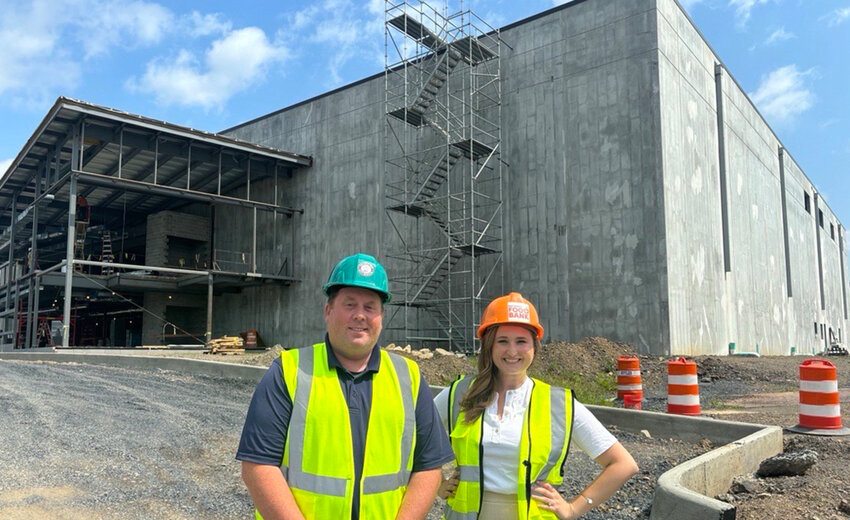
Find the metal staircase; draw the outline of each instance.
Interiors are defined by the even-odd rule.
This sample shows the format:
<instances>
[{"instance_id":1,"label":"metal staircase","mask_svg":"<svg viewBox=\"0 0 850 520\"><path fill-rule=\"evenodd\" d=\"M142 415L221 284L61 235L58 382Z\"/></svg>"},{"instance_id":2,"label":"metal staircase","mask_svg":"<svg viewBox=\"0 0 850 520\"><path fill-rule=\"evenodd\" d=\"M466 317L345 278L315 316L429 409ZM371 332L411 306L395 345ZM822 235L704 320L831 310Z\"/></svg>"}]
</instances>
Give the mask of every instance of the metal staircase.
<instances>
[{"instance_id":1,"label":"metal staircase","mask_svg":"<svg viewBox=\"0 0 850 520\"><path fill-rule=\"evenodd\" d=\"M469 352L476 350L475 330L484 298L497 294L501 284L501 177L503 164L499 157L500 132L499 33L467 10L449 16L433 9L427 3L386 2L387 59L386 74L386 189L388 217L397 233L388 246L389 255L398 261L394 283L403 287L403 294L392 301L403 308L402 324L392 318L386 329L404 334L397 342L419 338L428 346L438 345Z\"/></svg>"}]
</instances>

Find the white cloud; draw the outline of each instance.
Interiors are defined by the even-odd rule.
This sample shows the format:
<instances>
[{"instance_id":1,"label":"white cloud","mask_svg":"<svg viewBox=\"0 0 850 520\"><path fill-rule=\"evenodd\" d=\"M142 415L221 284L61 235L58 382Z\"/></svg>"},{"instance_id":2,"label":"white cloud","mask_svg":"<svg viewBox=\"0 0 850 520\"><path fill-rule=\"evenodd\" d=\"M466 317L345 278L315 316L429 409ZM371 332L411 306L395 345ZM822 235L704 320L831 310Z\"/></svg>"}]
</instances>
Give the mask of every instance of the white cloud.
<instances>
[{"instance_id":1,"label":"white cloud","mask_svg":"<svg viewBox=\"0 0 850 520\"><path fill-rule=\"evenodd\" d=\"M15 107L41 110L55 98L58 91L67 92L78 85L82 76L82 61L107 53L114 46L134 47L154 44L160 41L172 24L172 14L158 4L138 0L129 2L89 0L31 0L16 2L4 2L0 25L0 96L4 104Z\"/></svg>"},{"instance_id":2,"label":"white cloud","mask_svg":"<svg viewBox=\"0 0 850 520\"><path fill-rule=\"evenodd\" d=\"M781 27L773 32L765 41L763 45L768 46L791 39L795 38L797 37L793 33L789 33L785 31L784 27Z\"/></svg>"},{"instance_id":3,"label":"white cloud","mask_svg":"<svg viewBox=\"0 0 850 520\"><path fill-rule=\"evenodd\" d=\"M231 22L218 13L201 15L198 11L194 11L185 18L185 24L190 35L196 37L200 37L221 34L225 34L231 30L232 26Z\"/></svg>"},{"instance_id":4,"label":"white cloud","mask_svg":"<svg viewBox=\"0 0 850 520\"><path fill-rule=\"evenodd\" d=\"M289 56L285 46L271 42L260 28L249 27L234 31L215 41L207 51L202 61L189 51L182 49L174 60L156 59L147 64L144 75L140 79L132 78L126 83L129 89L153 94L160 103L167 105L199 106L208 110L218 107L235 94L263 81L270 65L284 60Z\"/></svg>"},{"instance_id":5,"label":"white cloud","mask_svg":"<svg viewBox=\"0 0 850 520\"><path fill-rule=\"evenodd\" d=\"M88 4L85 15L79 17L78 22L79 38L85 51L85 57L89 58L106 53L112 48L118 46L132 47L150 45L158 43L173 24L173 16L170 11L158 4L140 1L127 2L119 1L110 2L79 2L83 4Z\"/></svg>"},{"instance_id":6,"label":"white cloud","mask_svg":"<svg viewBox=\"0 0 850 520\"><path fill-rule=\"evenodd\" d=\"M328 87L339 85L350 78L345 77L344 69L350 62L363 56L376 56L374 65L382 67L384 63L383 54L383 40L385 8L383 0L370 0L366 3L349 0L322 0L290 15L284 28L278 33L280 38L288 42L298 42L299 48L304 41L319 48L318 54L328 55L324 64L327 69L329 77Z\"/></svg>"},{"instance_id":7,"label":"white cloud","mask_svg":"<svg viewBox=\"0 0 850 520\"><path fill-rule=\"evenodd\" d=\"M802 72L798 71L796 65L789 65L775 70L764 76L756 92L750 93L750 97L767 119L780 123L790 122L797 116L807 110L813 105L815 97L805 84L806 78L812 74L812 70Z\"/></svg>"},{"instance_id":8,"label":"white cloud","mask_svg":"<svg viewBox=\"0 0 850 520\"><path fill-rule=\"evenodd\" d=\"M51 92L60 86L75 86L79 80L80 74L80 66L71 59L65 47L57 44L61 36L60 31L54 30L61 24L54 9L47 5L40 3L28 5L12 3L5 7L0 22L0 70L0 96L5 97L5 102L15 106L39 106L49 102Z\"/></svg>"},{"instance_id":9,"label":"white cloud","mask_svg":"<svg viewBox=\"0 0 850 520\"><path fill-rule=\"evenodd\" d=\"M850 18L850 7L846 7L844 8L839 8L825 15L820 18L822 20L827 20L829 26L833 27L841 24Z\"/></svg>"},{"instance_id":10,"label":"white cloud","mask_svg":"<svg viewBox=\"0 0 850 520\"><path fill-rule=\"evenodd\" d=\"M736 22L740 28L745 27L751 16L752 11L757 5L766 4L771 0L729 0L729 5L735 8L736 14Z\"/></svg>"},{"instance_id":11,"label":"white cloud","mask_svg":"<svg viewBox=\"0 0 850 520\"><path fill-rule=\"evenodd\" d=\"M552 0L552 2L553 6L557 6L572 2L574 0Z\"/></svg>"}]
</instances>

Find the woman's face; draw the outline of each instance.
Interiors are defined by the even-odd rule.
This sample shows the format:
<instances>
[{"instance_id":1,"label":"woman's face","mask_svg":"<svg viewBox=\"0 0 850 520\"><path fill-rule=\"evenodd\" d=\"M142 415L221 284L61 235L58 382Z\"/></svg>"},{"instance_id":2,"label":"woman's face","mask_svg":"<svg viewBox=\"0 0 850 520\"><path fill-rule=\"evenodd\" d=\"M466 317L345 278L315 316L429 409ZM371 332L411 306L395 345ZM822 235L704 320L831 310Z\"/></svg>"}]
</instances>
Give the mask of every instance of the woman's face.
<instances>
[{"instance_id":1,"label":"woman's face","mask_svg":"<svg viewBox=\"0 0 850 520\"><path fill-rule=\"evenodd\" d=\"M512 375L524 375L534 358L534 343L532 333L529 329L518 325L500 325L497 330L492 350L492 359L500 374L507 376Z\"/></svg>"}]
</instances>

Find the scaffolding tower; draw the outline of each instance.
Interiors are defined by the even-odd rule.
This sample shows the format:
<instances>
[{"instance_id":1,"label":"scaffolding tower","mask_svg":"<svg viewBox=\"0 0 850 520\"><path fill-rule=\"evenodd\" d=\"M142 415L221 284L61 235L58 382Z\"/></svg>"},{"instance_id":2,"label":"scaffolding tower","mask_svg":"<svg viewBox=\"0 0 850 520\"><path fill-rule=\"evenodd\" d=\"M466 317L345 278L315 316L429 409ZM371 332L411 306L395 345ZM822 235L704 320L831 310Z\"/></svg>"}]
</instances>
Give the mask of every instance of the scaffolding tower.
<instances>
[{"instance_id":1,"label":"scaffolding tower","mask_svg":"<svg viewBox=\"0 0 850 520\"><path fill-rule=\"evenodd\" d=\"M394 261L393 278L395 297L386 327L396 339L419 345L442 346L465 352L478 351L475 335L484 300L500 293L504 275L502 265L502 179L505 163L500 159L501 137L500 33L467 9L450 15L425 3L387 0L385 14L386 67L385 72L385 166L387 213L393 231L386 253Z\"/></svg>"}]
</instances>

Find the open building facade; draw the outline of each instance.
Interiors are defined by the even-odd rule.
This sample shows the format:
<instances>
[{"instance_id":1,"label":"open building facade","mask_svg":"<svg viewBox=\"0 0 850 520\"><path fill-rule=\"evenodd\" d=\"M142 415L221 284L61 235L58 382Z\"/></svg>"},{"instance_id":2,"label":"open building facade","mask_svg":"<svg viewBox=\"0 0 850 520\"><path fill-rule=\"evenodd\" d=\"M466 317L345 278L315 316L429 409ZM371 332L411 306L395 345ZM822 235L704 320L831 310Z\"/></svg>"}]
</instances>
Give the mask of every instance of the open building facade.
<instances>
[{"instance_id":1,"label":"open building facade","mask_svg":"<svg viewBox=\"0 0 850 520\"><path fill-rule=\"evenodd\" d=\"M394 300L386 309L384 341L472 349L476 323L488 299L513 289L536 303L549 340L602 336L633 344L638 351L661 355L726 353L729 344L763 354L813 353L846 336L848 323L846 229L675 0L579 0L496 30L469 12L446 16L421 4L387 3L387 69L382 73L213 135L61 97L14 161L0 184L2 283L0 302L3 350L52 344L121 346L200 343L214 336L255 329L266 342L298 347L322 340L322 285L336 260L357 250L376 255L389 269Z\"/></svg>"}]
</instances>

